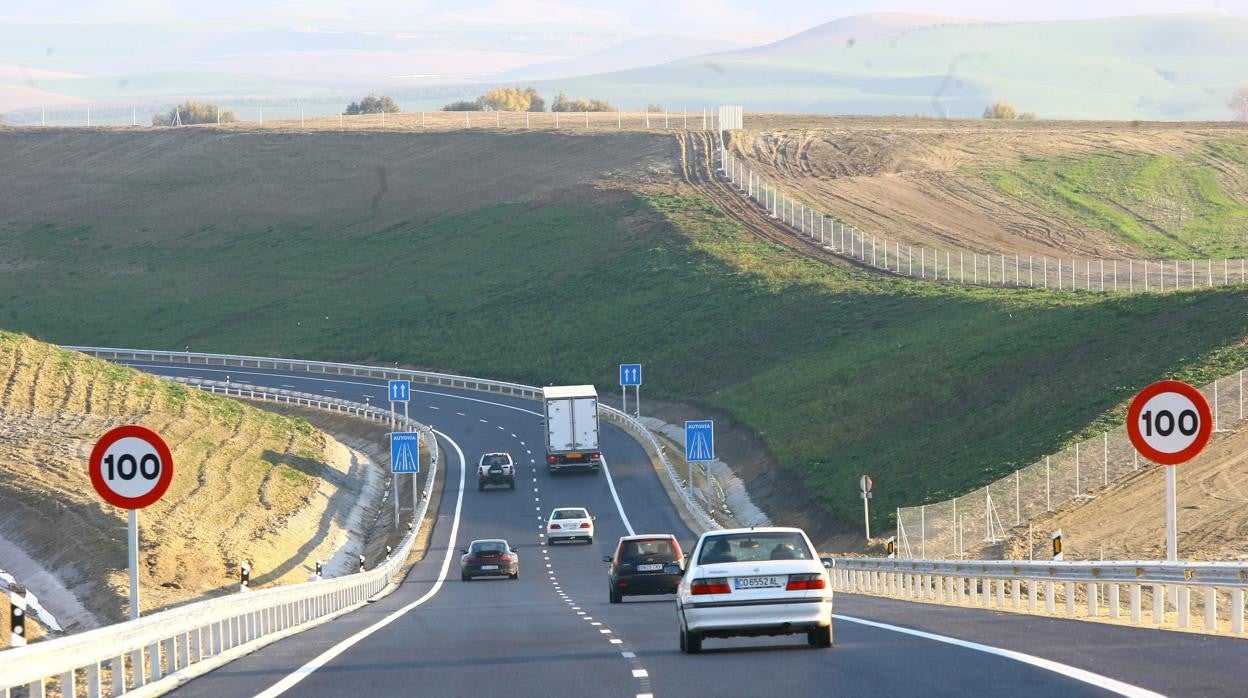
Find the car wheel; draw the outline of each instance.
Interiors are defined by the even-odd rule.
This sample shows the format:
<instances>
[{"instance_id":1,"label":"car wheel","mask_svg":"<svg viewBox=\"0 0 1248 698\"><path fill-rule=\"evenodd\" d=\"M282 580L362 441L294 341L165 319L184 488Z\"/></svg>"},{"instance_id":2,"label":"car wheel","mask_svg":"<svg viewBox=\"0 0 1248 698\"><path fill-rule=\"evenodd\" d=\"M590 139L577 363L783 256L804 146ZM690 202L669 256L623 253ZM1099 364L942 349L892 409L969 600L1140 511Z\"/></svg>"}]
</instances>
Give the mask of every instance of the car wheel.
<instances>
[{"instance_id":1,"label":"car wheel","mask_svg":"<svg viewBox=\"0 0 1248 698\"><path fill-rule=\"evenodd\" d=\"M479 491L484 491L485 488L485 484L479 481L478 486Z\"/></svg>"},{"instance_id":2,"label":"car wheel","mask_svg":"<svg viewBox=\"0 0 1248 698\"><path fill-rule=\"evenodd\" d=\"M471 580L471 576L466 573L461 572L461 581L465 581L466 582Z\"/></svg>"},{"instance_id":3,"label":"car wheel","mask_svg":"<svg viewBox=\"0 0 1248 698\"><path fill-rule=\"evenodd\" d=\"M509 488L512 490L514 490L516 486L514 480L509 483Z\"/></svg>"},{"instance_id":4,"label":"car wheel","mask_svg":"<svg viewBox=\"0 0 1248 698\"><path fill-rule=\"evenodd\" d=\"M587 537L587 543L592 545L593 543L593 537L592 535Z\"/></svg>"},{"instance_id":5,"label":"car wheel","mask_svg":"<svg viewBox=\"0 0 1248 698\"><path fill-rule=\"evenodd\" d=\"M518 572L507 575L511 578L510 579L514 580L518 580Z\"/></svg>"},{"instance_id":6,"label":"car wheel","mask_svg":"<svg viewBox=\"0 0 1248 698\"><path fill-rule=\"evenodd\" d=\"M828 648L832 646L832 627L830 625L826 627L817 627L808 629L807 634L808 644L814 647L823 648Z\"/></svg>"},{"instance_id":7,"label":"car wheel","mask_svg":"<svg viewBox=\"0 0 1248 698\"><path fill-rule=\"evenodd\" d=\"M615 604L622 603L622 595L617 587L613 584L609 584L609 602Z\"/></svg>"},{"instance_id":8,"label":"car wheel","mask_svg":"<svg viewBox=\"0 0 1248 698\"><path fill-rule=\"evenodd\" d=\"M681 650L688 654L696 654L700 652L702 648L702 639L701 635L695 632L684 630L682 627L680 635L680 642Z\"/></svg>"}]
</instances>

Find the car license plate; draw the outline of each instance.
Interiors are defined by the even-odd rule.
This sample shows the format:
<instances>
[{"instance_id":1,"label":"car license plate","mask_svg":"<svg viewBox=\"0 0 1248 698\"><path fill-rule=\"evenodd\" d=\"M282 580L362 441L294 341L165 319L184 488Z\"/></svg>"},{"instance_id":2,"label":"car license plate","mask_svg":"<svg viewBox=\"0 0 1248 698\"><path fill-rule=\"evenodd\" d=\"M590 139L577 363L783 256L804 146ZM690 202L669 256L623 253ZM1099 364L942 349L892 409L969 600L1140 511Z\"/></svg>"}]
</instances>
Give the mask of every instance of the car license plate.
<instances>
[{"instance_id":1,"label":"car license plate","mask_svg":"<svg viewBox=\"0 0 1248 698\"><path fill-rule=\"evenodd\" d=\"M783 586L780 577L772 576L757 576L755 577L740 577L734 578L734 588L739 589L775 588Z\"/></svg>"},{"instance_id":2,"label":"car license plate","mask_svg":"<svg viewBox=\"0 0 1248 698\"><path fill-rule=\"evenodd\" d=\"M484 565L480 568L483 570L496 570L498 569L498 565Z\"/></svg>"},{"instance_id":3,"label":"car license plate","mask_svg":"<svg viewBox=\"0 0 1248 698\"><path fill-rule=\"evenodd\" d=\"M566 458L574 459L578 459L582 457L582 453L576 452L572 452L565 454Z\"/></svg>"},{"instance_id":4,"label":"car license plate","mask_svg":"<svg viewBox=\"0 0 1248 698\"><path fill-rule=\"evenodd\" d=\"M636 570L641 572L654 571L662 570L664 566L661 564L640 564L636 566Z\"/></svg>"}]
</instances>

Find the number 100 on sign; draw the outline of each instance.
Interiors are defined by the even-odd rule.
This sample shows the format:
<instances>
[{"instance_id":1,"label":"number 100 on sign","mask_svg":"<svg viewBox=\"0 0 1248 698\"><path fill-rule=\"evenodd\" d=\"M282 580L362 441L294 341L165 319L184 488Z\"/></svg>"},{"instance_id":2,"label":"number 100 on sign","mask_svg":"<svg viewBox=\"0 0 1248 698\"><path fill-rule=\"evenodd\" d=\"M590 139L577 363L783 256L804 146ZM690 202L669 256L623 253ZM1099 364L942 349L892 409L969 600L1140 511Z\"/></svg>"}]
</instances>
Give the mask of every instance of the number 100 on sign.
<instances>
[{"instance_id":1,"label":"number 100 on sign","mask_svg":"<svg viewBox=\"0 0 1248 698\"><path fill-rule=\"evenodd\" d=\"M1160 381L1145 388L1134 398L1128 411L1127 430L1133 444L1142 456L1162 465L1175 465L1194 458L1207 444L1212 432L1212 414L1208 402L1196 388L1180 381Z\"/></svg>"},{"instance_id":2,"label":"number 100 on sign","mask_svg":"<svg viewBox=\"0 0 1248 698\"><path fill-rule=\"evenodd\" d=\"M105 434L97 443L90 457L89 468L92 484L103 499L114 506L129 509L143 508L157 501L167 490L172 480L173 464L171 454L163 439L150 430L140 426L131 425L116 428Z\"/></svg>"}]
</instances>

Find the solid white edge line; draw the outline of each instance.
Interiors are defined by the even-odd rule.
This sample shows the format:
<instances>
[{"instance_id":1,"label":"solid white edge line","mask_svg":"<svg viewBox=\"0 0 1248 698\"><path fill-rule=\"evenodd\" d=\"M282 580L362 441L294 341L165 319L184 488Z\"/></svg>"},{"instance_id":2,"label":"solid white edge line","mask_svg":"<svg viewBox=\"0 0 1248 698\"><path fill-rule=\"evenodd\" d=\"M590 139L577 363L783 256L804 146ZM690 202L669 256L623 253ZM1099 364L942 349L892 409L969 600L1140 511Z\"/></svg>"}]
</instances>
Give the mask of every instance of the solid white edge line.
<instances>
[{"instance_id":1,"label":"solid white edge line","mask_svg":"<svg viewBox=\"0 0 1248 698\"><path fill-rule=\"evenodd\" d=\"M1013 660L1051 672L1124 696L1135 698L1165 698L1163 694L1158 693L1088 671L1057 662L1019 652L913 629L833 613L833 618L848 622L855 623L953 645Z\"/></svg>"},{"instance_id":2,"label":"solid white edge line","mask_svg":"<svg viewBox=\"0 0 1248 698\"><path fill-rule=\"evenodd\" d=\"M454 554L462 507L465 481L466 462L462 451L455 441L441 432L434 429L434 433L446 440L456 451L460 464L459 486L454 516L446 553L437 580L431 589L415 601L395 611L381 620L340 642L297 669L280 681L264 691L257 694L257 698L273 698L282 694L309 676L315 671L362 640L434 597L445 581Z\"/></svg>"},{"instance_id":3,"label":"solid white edge line","mask_svg":"<svg viewBox=\"0 0 1248 698\"><path fill-rule=\"evenodd\" d=\"M613 481L607 461L605 456L600 455L601 464L605 473L610 492L613 498L622 521L629 535L635 535L635 532L625 512Z\"/></svg>"}]
</instances>

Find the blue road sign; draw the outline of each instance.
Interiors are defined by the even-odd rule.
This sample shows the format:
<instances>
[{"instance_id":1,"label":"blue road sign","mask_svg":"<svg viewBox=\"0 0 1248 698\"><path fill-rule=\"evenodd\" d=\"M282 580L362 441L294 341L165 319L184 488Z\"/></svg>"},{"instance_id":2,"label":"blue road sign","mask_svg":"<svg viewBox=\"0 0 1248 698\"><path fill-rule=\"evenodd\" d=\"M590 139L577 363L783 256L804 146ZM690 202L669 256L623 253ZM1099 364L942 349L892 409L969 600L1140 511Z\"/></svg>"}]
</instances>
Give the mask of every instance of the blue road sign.
<instances>
[{"instance_id":1,"label":"blue road sign","mask_svg":"<svg viewBox=\"0 0 1248 698\"><path fill-rule=\"evenodd\" d=\"M620 374L620 386L640 386L642 383L642 371L641 364L619 364Z\"/></svg>"},{"instance_id":2,"label":"blue road sign","mask_svg":"<svg viewBox=\"0 0 1248 698\"><path fill-rule=\"evenodd\" d=\"M389 380L389 401L394 402L408 402L410 398L410 380Z\"/></svg>"},{"instance_id":3,"label":"blue road sign","mask_svg":"<svg viewBox=\"0 0 1248 698\"><path fill-rule=\"evenodd\" d=\"M402 433L391 433L391 473L419 473L419 454L420 434L416 432L406 432Z\"/></svg>"},{"instance_id":4,"label":"blue road sign","mask_svg":"<svg viewBox=\"0 0 1248 698\"><path fill-rule=\"evenodd\" d=\"M714 449L713 420L702 420L700 421L685 421L685 430L686 460L690 462L715 460Z\"/></svg>"}]
</instances>

